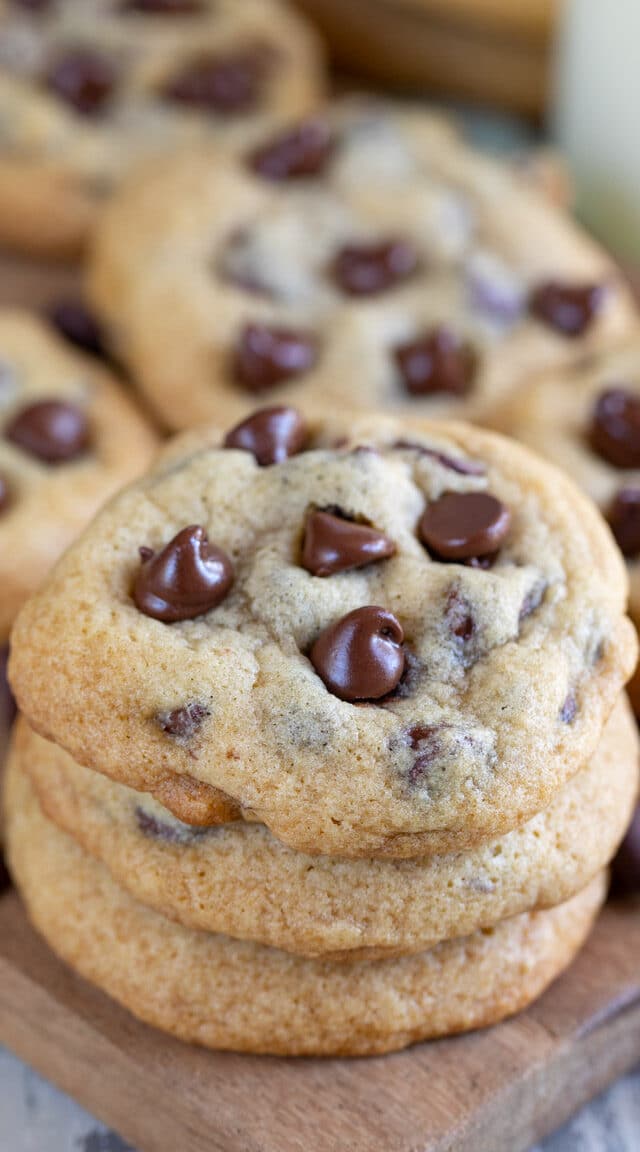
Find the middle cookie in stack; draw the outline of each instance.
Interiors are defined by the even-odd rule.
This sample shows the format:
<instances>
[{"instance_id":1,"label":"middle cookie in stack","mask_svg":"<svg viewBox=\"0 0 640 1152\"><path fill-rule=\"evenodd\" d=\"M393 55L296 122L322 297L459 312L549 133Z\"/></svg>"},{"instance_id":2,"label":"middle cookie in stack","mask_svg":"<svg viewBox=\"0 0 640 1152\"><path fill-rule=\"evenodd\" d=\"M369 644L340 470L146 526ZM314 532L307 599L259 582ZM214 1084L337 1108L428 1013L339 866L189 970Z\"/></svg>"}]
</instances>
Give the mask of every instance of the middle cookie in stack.
<instances>
[{"instance_id":1,"label":"middle cookie in stack","mask_svg":"<svg viewBox=\"0 0 640 1152\"><path fill-rule=\"evenodd\" d=\"M221 1047L289 1053L373 1052L491 1022L528 1003L574 957L603 898L602 872L623 834L637 790L636 736L619 696L636 658L633 629L625 617L625 569L598 514L569 481L515 444L464 425L420 425L373 417L303 420L293 408L261 411L225 436L194 432L169 448L152 474L109 506L59 566L48 586L23 612L14 633L12 678L22 710L48 743L21 727L12 758L7 807L10 864L36 924L66 960L142 1017L185 1038ZM43 664L56 636L55 674Z\"/></svg>"}]
</instances>

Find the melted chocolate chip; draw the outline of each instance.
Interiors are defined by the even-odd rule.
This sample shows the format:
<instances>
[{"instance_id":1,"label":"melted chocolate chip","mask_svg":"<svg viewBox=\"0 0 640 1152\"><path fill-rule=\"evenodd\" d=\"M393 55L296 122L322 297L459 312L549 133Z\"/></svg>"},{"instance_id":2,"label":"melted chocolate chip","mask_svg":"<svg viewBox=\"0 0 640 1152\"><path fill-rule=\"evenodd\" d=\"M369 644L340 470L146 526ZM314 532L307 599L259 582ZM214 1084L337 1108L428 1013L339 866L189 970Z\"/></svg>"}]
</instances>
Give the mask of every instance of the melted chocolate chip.
<instances>
[{"instance_id":1,"label":"melted chocolate chip","mask_svg":"<svg viewBox=\"0 0 640 1152\"><path fill-rule=\"evenodd\" d=\"M8 483L4 477L0 473L0 513L6 510L10 502L10 492Z\"/></svg>"},{"instance_id":2,"label":"melted chocolate chip","mask_svg":"<svg viewBox=\"0 0 640 1152\"><path fill-rule=\"evenodd\" d=\"M303 417L294 407L271 407L257 411L229 431L223 443L226 448L234 448L252 453L260 466L267 466L279 463L303 451L308 441L309 433Z\"/></svg>"},{"instance_id":3,"label":"melted chocolate chip","mask_svg":"<svg viewBox=\"0 0 640 1152\"><path fill-rule=\"evenodd\" d=\"M453 635L463 642L467 642L473 637L476 627L471 605L457 587L449 589L445 615L448 626Z\"/></svg>"},{"instance_id":4,"label":"melted chocolate chip","mask_svg":"<svg viewBox=\"0 0 640 1152\"><path fill-rule=\"evenodd\" d=\"M367 296L379 294L390 289L412 276L419 266L418 254L414 246L406 240L398 239L390 239L376 242L346 245L337 254L332 265L332 274L339 287L347 294L353 296Z\"/></svg>"},{"instance_id":5,"label":"melted chocolate chip","mask_svg":"<svg viewBox=\"0 0 640 1152\"><path fill-rule=\"evenodd\" d=\"M161 94L169 101L197 109L220 114L239 114L255 108L260 101L267 72L268 54L253 46L225 54L208 54L193 60L171 79Z\"/></svg>"},{"instance_id":6,"label":"melted chocolate chip","mask_svg":"<svg viewBox=\"0 0 640 1152\"><path fill-rule=\"evenodd\" d=\"M316 671L330 692L342 700L350 702L378 700L392 692L401 679L405 665L405 654L403 648L404 633L399 622L388 610L375 606L367 606L352 611L323 630L310 651L310 659Z\"/></svg>"},{"instance_id":7,"label":"melted chocolate chip","mask_svg":"<svg viewBox=\"0 0 640 1152\"><path fill-rule=\"evenodd\" d=\"M112 95L117 78L114 66L109 59L93 49L86 47L69 48L51 64L44 78L45 86L81 114L87 116L98 116L105 108Z\"/></svg>"},{"instance_id":8,"label":"melted chocolate chip","mask_svg":"<svg viewBox=\"0 0 640 1152\"><path fill-rule=\"evenodd\" d=\"M335 144L331 129L327 123L318 119L303 122L292 130L282 133L255 150L248 156L248 163L252 170L265 179L277 182L309 178L318 175L326 166L332 154Z\"/></svg>"},{"instance_id":9,"label":"melted chocolate chip","mask_svg":"<svg viewBox=\"0 0 640 1152\"><path fill-rule=\"evenodd\" d=\"M285 381L304 375L313 369L317 361L318 349L315 337L311 333L254 323L250 323L242 330L235 354L233 372L236 381L251 392L258 393L268 390Z\"/></svg>"},{"instance_id":10,"label":"melted chocolate chip","mask_svg":"<svg viewBox=\"0 0 640 1152\"><path fill-rule=\"evenodd\" d=\"M70 403L51 400L37 402L19 411L5 428L5 437L29 454L49 464L69 462L81 456L89 446L90 433L86 415L82 409Z\"/></svg>"},{"instance_id":11,"label":"melted chocolate chip","mask_svg":"<svg viewBox=\"0 0 640 1152\"><path fill-rule=\"evenodd\" d=\"M176 740L188 742L193 738L206 718L210 717L210 712L207 707L196 702L192 702L168 712L159 712L155 719L163 732Z\"/></svg>"},{"instance_id":12,"label":"melted chocolate chip","mask_svg":"<svg viewBox=\"0 0 640 1152\"><path fill-rule=\"evenodd\" d=\"M443 325L412 341L396 346L393 350L393 356L402 378L406 391L417 396L443 393L458 396L466 395L472 387L479 365L478 355L472 345Z\"/></svg>"},{"instance_id":13,"label":"melted chocolate chip","mask_svg":"<svg viewBox=\"0 0 640 1152\"><path fill-rule=\"evenodd\" d=\"M570 338L578 338L588 330L600 310L604 297L604 287L598 284L571 284L550 280L539 285L532 290L529 299L529 310L534 317L563 336Z\"/></svg>"},{"instance_id":14,"label":"melted chocolate chip","mask_svg":"<svg viewBox=\"0 0 640 1152\"><path fill-rule=\"evenodd\" d=\"M194 839L207 833L208 828L189 825L177 826L161 820L144 811L145 810L138 805L135 810L136 819L139 830L146 836L167 843L182 843Z\"/></svg>"},{"instance_id":15,"label":"melted chocolate chip","mask_svg":"<svg viewBox=\"0 0 640 1152\"><path fill-rule=\"evenodd\" d=\"M615 858L612 864L612 888L615 895L623 895L640 892L640 805L635 811L631 824Z\"/></svg>"},{"instance_id":16,"label":"melted chocolate chip","mask_svg":"<svg viewBox=\"0 0 640 1152\"><path fill-rule=\"evenodd\" d=\"M607 519L617 543L624 556L628 558L632 558L640 554L640 488L627 487L620 490L616 495L608 511Z\"/></svg>"},{"instance_id":17,"label":"melted chocolate chip","mask_svg":"<svg viewBox=\"0 0 640 1152\"><path fill-rule=\"evenodd\" d=\"M421 540L438 559L467 561L477 566L484 566L482 562L492 557L507 537L511 522L511 515L507 507L489 493L482 492L460 493L450 492L428 505L419 522L418 533Z\"/></svg>"},{"instance_id":18,"label":"melted chocolate chip","mask_svg":"<svg viewBox=\"0 0 640 1152\"><path fill-rule=\"evenodd\" d=\"M478 461L466 460L459 458L455 458L436 450L428 448L420 443L403 439L394 442L391 447L397 450L414 451L419 454L433 459L446 468L462 475L483 476L487 473L485 465Z\"/></svg>"},{"instance_id":19,"label":"melted chocolate chip","mask_svg":"<svg viewBox=\"0 0 640 1152\"><path fill-rule=\"evenodd\" d=\"M589 438L592 449L602 458L615 467L623 469L640 468L640 396L623 388L611 388L600 395L594 408Z\"/></svg>"},{"instance_id":20,"label":"melted chocolate chip","mask_svg":"<svg viewBox=\"0 0 640 1152\"><path fill-rule=\"evenodd\" d=\"M95 356L102 357L105 353L102 330L96 318L82 301L78 299L66 299L59 301L51 306L48 313L51 322L62 336L70 343Z\"/></svg>"},{"instance_id":21,"label":"melted chocolate chip","mask_svg":"<svg viewBox=\"0 0 640 1152\"><path fill-rule=\"evenodd\" d=\"M560 721L565 724L571 724L574 720L578 711L578 705L574 692L569 692L560 711Z\"/></svg>"},{"instance_id":22,"label":"melted chocolate chip","mask_svg":"<svg viewBox=\"0 0 640 1152\"><path fill-rule=\"evenodd\" d=\"M203 0L121 0L120 11L156 15L192 15L206 11L206 5Z\"/></svg>"},{"instance_id":23,"label":"melted chocolate chip","mask_svg":"<svg viewBox=\"0 0 640 1152\"><path fill-rule=\"evenodd\" d=\"M365 566L392 556L396 550L395 543L388 537L374 528L319 509L308 514L306 522L301 561L303 567L316 576L324 577Z\"/></svg>"},{"instance_id":24,"label":"melted chocolate chip","mask_svg":"<svg viewBox=\"0 0 640 1152\"><path fill-rule=\"evenodd\" d=\"M408 731L407 736L410 748L418 753L409 772L408 778L411 785L416 786L421 782L427 771L431 766L442 754L442 746L440 738L440 730L437 726L417 725Z\"/></svg>"},{"instance_id":25,"label":"melted chocolate chip","mask_svg":"<svg viewBox=\"0 0 640 1152\"><path fill-rule=\"evenodd\" d=\"M153 618L168 623L195 618L213 609L224 600L233 582L234 574L232 561L221 549L210 543L203 528L193 525L183 529L158 553L149 553L148 549L142 550L141 565L134 583L133 598L140 611Z\"/></svg>"}]
</instances>

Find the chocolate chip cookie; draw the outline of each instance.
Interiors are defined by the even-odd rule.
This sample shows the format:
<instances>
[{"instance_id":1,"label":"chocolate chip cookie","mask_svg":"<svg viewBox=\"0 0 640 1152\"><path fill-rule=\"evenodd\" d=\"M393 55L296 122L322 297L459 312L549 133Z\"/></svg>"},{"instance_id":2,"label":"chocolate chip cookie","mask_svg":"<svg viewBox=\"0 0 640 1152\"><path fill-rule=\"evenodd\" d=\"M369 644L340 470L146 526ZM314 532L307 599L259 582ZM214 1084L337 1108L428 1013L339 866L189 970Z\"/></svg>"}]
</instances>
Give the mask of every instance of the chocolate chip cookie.
<instances>
[{"instance_id":1,"label":"chocolate chip cookie","mask_svg":"<svg viewBox=\"0 0 640 1152\"><path fill-rule=\"evenodd\" d=\"M38 732L64 747L77 761L154 796L187 824L215 824L222 793L237 816L262 822L289 846L315 854L409 857L461 849L514 828L541 810L594 753L607 717L636 661L635 629L624 615L627 587L624 565L597 510L566 477L513 442L469 426L352 415L306 418L293 408L263 409L227 433L196 431L170 447L151 474L110 503L59 566L43 591L24 609L14 630L10 674L19 705ZM47 656L56 647L55 674Z\"/></svg>"},{"instance_id":2,"label":"chocolate chip cookie","mask_svg":"<svg viewBox=\"0 0 640 1152\"><path fill-rule=\"evenodd\" d=\"M235 422L258 402L389 408L411 415L482 418L532 370L563 363L630 327L634 312L617 273L589 239L509 168L472 150L447 122L425 111L356 99L333 105L250 148L225 167L203 149L177 160L162 160L131 180L103 217L96 240L90 277L90 293L116 350L162 421L173 430L208 420Z\"/></svg>"},{"instance_id":3,"label":"chocolate chip cookie","mask_svg":"<svg viewBox=\"0 0 640 1152\"><path fill-rule=\"evenodd\" d=\"M210 829L182 824L149 795L137 793L75 763L67 753L36 735L23 720L18 723L12 757L17 768L29 776L45 814L109 869L115 881L136 899L185 926L249 940L299 954L359 959L422 951L448 939L471 934L514 915L559 904L573 896L610 862L630 821L638 790L638 740L634 720L623 697L615 707L593 760L563 788L548 807L519 829L464 853L454 853L423 860L347 860L292 852L260 825L238 822Z\"/></svg>"},{"instance_id":4,"label":"chocolate chip cookie","mask_svg":"<svg viewBox=\"0 0 640 1152\"><path fill-rule=\"evenodd\" d=\"M6 644L14 617L24 602L40 583L50 567L107 498L147 467L157 445L153 431L107 370L72 350L43 322L25 312L0 310L0 646Z\"/></svg>"},{"instance_id":5,"label":"chocolate chip cookie","mask_svg":"<svg viewBox=\"0 0 640 1152\"><path fill-rule=\"evenodd\" d=\"M7 825L10 867L33 922L60 957L146 1022L192 1042L211 1047L289 1055L363 1055L390 1051L427 1038L489 1025L526 1006L567 966L586 937L605 893L602 873L569 902L553 910L522 914L492 929L404 958L346 964L331 960L305 959L257 944L185 928L144 907L118 887L105 868L44 817L26 779L14 766L8 776Z\"/></svg>"},{"instance_id":6,"label":"chocolate chip cookie","mask_svg":"<svg viewBox=\"0 0 640 1152\"><path fill-rule=\"evenodd\" d=\"M307 113L323 90L321 51L314 35L301 18L275 0L148 0L2 0L0 10L0 241L26 250L58 256L75 256L81 250L103 203L135 161L191 143L214 142L216 147L248 147L283 118Z\"/></svg>"}]
</instances>

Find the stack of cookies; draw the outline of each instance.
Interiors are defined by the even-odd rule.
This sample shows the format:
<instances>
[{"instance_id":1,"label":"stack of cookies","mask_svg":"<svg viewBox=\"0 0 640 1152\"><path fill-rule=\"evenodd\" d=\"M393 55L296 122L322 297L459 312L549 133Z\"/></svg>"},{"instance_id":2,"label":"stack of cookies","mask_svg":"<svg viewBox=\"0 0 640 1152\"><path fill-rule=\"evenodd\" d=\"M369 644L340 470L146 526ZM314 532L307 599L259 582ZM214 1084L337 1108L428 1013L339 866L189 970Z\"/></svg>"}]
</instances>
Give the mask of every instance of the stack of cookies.
<instances>
[{"instance_id":1,"label":"stack of cookies","mask_svg":"<svg viewBox=\"0 0 640 1152\"><path fill-rule=\"evenodd\" d=\"M34 923L67 962L143 1019L183 1038L219 1048L291 1054L373 1053L487 1024L525 1006L569 963L588 932L605 894L605 871L629 820L637 789L637 737L622 691L637 656L634 628L624 615L628 577L600 514L564 476L511 441L467 426L353 414L332 418L282 406L259 410L226 433L199 428L169 445L151 472L105 508L22 612L14 629L10 674L22 713L9 768L5 807L10 865Z\"/></svg>"}]
</instances>

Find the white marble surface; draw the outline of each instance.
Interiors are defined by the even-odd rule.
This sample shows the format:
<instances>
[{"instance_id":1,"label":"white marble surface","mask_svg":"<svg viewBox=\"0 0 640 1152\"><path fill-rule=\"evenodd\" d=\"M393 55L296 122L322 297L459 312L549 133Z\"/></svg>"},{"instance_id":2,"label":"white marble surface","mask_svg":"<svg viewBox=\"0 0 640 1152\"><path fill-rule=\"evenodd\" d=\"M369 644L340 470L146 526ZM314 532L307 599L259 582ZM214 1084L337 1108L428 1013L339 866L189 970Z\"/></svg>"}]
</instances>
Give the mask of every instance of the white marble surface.
<instances>
[{"instance_id":1,"label":"white marble surface","mask_svg":"<svg viewBox=\"0 0 640 1152\"><path fill-rule=\"evenodd\" d=\"M74 1103L5 1051L0 1048L0 1152L134 1152L118 1136L109 1132ZM605 1094L580 1113L562 1130L532 1152L640 1152L640 1068L636 1073L620 1081ZM190 1152L187 1147L175 1152Z\"/></svg>"}]
</instances>

